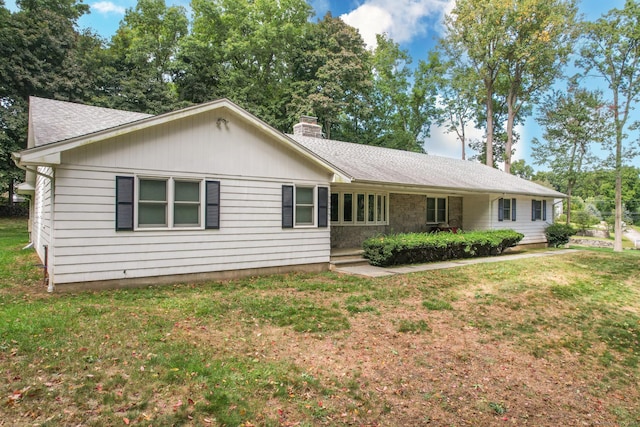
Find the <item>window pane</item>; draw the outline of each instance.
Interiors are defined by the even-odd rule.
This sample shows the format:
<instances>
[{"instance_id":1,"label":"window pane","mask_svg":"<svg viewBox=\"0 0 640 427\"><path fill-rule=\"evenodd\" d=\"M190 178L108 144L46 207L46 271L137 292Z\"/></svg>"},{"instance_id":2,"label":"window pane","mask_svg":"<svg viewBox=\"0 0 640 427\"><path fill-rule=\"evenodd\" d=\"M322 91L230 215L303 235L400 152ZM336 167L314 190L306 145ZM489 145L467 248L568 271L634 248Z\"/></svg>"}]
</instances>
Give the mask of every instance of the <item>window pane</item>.
<instances>
[{"instance_id":1,"label":"window pane","mask_svg":"<svg viewBox=\"0 0 640 427\"><path fill-rule=\"evenodd\" d=\"M385 195L386 196L382 196L383 204L382 211L383 217L383 221L387 221L386 215L387 207L387 196Z\"/></svg>"},{"instance_id":2,"label":"window pane","mask_svg":"<svg viewBox=\"0 0 640 427\"><path fill-rule=\"evenodd\" d=\"M313 205L313 188L296 187L296 205L300 205L304 204L309 205Z\"/></svg>"},{"instance_id":3,"label":"window pane","mask_svg":"<svg viewBox=\"0 0 640 427\"><path fill-rule=\"evenodd\" d=\"M343 195L344 199L344 207L343 220L346 222L352 222L353 220L353 195L351 194L345 194Z\"/></svg>"},{"instance_id":4,"label":"window pane","mask_svg":"<svg viewBox=\"0 0 640 427\"><path fill-rule=\"evenodd\" d=\"M175 204L174 209L174 225L179 226L199 226L199 220L200 204Z\"/></svg>"},{"instance_id":5,"label":"window pane","mask_svg":"<svg viewBox=\"0 0 640 427\"><path fill-rule=\"evenodd\" d=\"M166 192L166 180L156 180L140 179L139 184L139 191L140 193L139 200L160 201L167 201Z\"/></svg>"},{"instance_id":6,"label":"window pane","mask_svg":"<svg viewBox=\"0 0 640 427\"><path fill-rule=\"evenodd\" d=\"M379 195L377 197L377 221L380 222L382 221L382 197L383 196Z\"/></svg>"},{"instance_id":7,"label":"window pane","mask_svg":"<svg viewBox=\"0 0 640 427\"><path fill-rule=\"evenodd\" d=\"M313 224L313 206L296 206L296 224Z\"/></svg>"},{"instance_id":8,"label":"window pane","mask_svg":"<svg viewBox=\"0 0 640 427\"><path fill-rule=\"evenodd\" d=\"M503 209L502 213L504 222L505 221L507 221L511 220L511 199L503 199Z\"/></svg>"},{"instance_id":9,"label":"window pane","mask_svg":"<svg viewBox=\"0 0 640 427\"><path fill-rule=\"evenodd\" d=\"M166 217L166 204L154 203L140 203L138 206L138 224L141 226L167 226Z\"/></svg>"},{"instance_id":10,"label":"window pane","mask_svg":"<svg viewBox=\"0 0 640 427\"><path fill-rule=\"evenodd\" d=\"M175 201L185 201L198 202L200 199L200 182L175 181Z\"/></svg>"},{"instance_id":11,"label":"window pane","mask_svg":"<svg viewBox=\"0 0 640 427\"><path fill-rule=\"evenodd\" d=\"M370 222L374 222L375 220L375 195L370 194L369 196L368 194L368 221Z\"/></svg>"},{"instance_id":12,"label":"window pane","mask_svg":"<svg viewBox=\"0 0 640 427\"><path fill-rule=\"evenodd\" d=\"M446 199L444 198L438 198L437 204L438 206L437 222L440 223L446 222Z\"/></svg>"},{"instance_id":13,"label":"window pane","mask_svg":"<svg viewBox=\"0 0 640 427\"><path fill-rule=\"evenodd\" d=\"M436 202L435 198L427 198L427 222L429 223L433 223L437 222L436 219Z\"/></svg>"},{"instance_id":14,"label":"window pane","mask_svg":"<svg viewBox=\"0 0 640 427\"><path fill-rule=\"evenodd\" d=\"M332 193L331 196L331 222L335 222L339 221L339 194L337 193Z\"/></svg>"},{"instance_id":15,"label":"window pane","mask_svg":"<svg viewBox=\"0 0 640 427\"><path fill-rule=\"evenodd\" d=\"M364 222L365 220L365 195L363 194L357 194L357 221L360 222Z\"/></svg>"}]
</instances>

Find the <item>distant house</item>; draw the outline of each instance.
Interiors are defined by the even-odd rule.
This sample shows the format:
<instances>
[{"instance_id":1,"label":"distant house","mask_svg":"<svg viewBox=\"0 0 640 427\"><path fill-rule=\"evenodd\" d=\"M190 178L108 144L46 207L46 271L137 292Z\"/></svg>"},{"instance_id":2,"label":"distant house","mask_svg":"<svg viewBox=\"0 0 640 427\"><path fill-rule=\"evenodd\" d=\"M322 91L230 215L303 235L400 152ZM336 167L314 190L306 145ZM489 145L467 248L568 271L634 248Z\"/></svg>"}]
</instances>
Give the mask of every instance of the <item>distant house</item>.
<instances>
[{"instance_id":1,"label":"distant house","mask_svg":"<svg viewBox=\"0 0 640 427\"><path fill-rule=\"evenodd\" d=\"M215 101L156 116L31 97L30 102L28 149L14 154L16 164L27 171L27 179L18 190L30 196L30 239L47 268L50 287L122 286L224 278L298 270L319 272L328 268L332 249L359 247L366 238L376 234L441 229L514 229L526 234L521 244L546 244L544 229L552 220L554 199L565 197L561 193L477 163L358 144L323 139L321 128L312 117L304 117L291 135L285 135L226 99Z\"/></svg>"}]
</instances>

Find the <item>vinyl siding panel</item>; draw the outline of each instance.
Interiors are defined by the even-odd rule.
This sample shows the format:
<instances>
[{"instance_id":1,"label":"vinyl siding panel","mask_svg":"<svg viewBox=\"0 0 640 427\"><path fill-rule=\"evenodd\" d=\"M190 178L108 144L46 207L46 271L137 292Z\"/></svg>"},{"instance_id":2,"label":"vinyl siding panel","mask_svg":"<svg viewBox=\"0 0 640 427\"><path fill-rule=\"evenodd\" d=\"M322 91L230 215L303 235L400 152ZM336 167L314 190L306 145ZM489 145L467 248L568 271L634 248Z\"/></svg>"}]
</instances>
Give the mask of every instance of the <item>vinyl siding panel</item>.
<instances>
[{"instance_id":1,"label":"vinyl siding panel","mask_svg":"<svg viewBox=\"0 0 640 427\"><path fill-rule=\"evenodd\" d=\"M93 168L58 168L56 181L55 230L56 236L55 279L57 284L166 275L171 275L317 263L328 263L330 251L329 229L303 228L283 230L281 226L281 182L261 181L239 177L222 177L190 174L188 178L220 180L220 230L191 229L115 231L115 175L126 175L127 171L100 170ZM172 176L169 172L151 171L156 176ZM325 180L316 185L327 185Z\"/></svg>"},{"instance_id":2,"label":"vinyl siding panel","mask_svg":"<svg viewBox=\"0 0 640 427\"><path fill-rule=\"evenodd\" d=\"M498 221L498 199L502 196L498 195L480 195L478 196L465 196L463 199L463 223L465 229L470 230L512 229L525 235L520 244L546 243L545 229L553 222L553 216L552 212L553 200L547 199L547 206L546 221L531 221L531 208L533 198L527 197L522 197L504 196L511 198L517 198L516 221L511 221L510 218L505 218L504 221Z\"/></svg>"},{"instance_id":3,"label":"vinyl siding panel","mask_svg":"<svg viewBox=\"0 0 640 427\"><path fill-rule=\"evenodd\" d=\"M51 180L41 175L36 175L36 183L33 203L32 222L32 234L31 239L34 245L34 248L43 263L45 262L44 255L44 246L50 244L51 238L51 217L52 189ZM51 177L54 171L48 167L38 167L38 171Z\"/></svg>"},{"instance_id":4,"label":"vinyl siding panel","mask_svg":"<svg viewBox=\"0 0 640 427\"><path fill-rule=\"evenodd\" d=\"M122 135L109 140L86 145L62 154L63 164L94 166L101 168L135 169L141 173L163 170L184 173L208 174L215 172L216 176L241 176L261 179L328 180L329 174L313 162L303 158L281 142L267 137L253 124L246 121L228 110L217 110L202 113L128 134ZM104 188L97 185L96 189Z\"/></svg>"}]
</instances>

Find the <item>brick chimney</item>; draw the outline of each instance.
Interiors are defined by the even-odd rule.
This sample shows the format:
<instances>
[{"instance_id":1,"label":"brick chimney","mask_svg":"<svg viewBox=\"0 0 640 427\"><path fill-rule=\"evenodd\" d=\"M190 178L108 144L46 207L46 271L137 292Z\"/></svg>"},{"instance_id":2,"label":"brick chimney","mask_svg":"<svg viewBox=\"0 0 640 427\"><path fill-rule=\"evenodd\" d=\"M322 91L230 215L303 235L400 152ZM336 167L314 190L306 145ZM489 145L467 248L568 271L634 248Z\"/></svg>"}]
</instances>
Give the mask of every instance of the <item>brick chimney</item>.
<instances>
[{"instance_id":1,"label":"brick chimney","mask_svg":"<svg viewBox=\"0 0 640 427\"><path fill-rule=\"evenodd\" d=\"M318 138L323 138L322 130L322 126L318 124L318 120L317 117L307 116L302 115L299 123L294 125L293 129L294 135L298 136L302 136Z\"/></svg>"}]
</instances>

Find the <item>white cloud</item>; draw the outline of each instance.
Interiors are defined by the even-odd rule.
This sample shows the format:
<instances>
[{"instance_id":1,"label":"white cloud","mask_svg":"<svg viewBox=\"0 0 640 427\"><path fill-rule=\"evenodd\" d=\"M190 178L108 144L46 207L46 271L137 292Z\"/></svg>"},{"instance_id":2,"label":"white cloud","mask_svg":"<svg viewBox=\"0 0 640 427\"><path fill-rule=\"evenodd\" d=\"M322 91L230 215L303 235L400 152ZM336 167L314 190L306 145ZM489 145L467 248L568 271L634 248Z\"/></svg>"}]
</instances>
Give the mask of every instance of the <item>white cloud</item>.
<instances>
[{"instance_id":1,"label":"white cloud","mask_svg":"<svg viewBox=\"0 0 640 427\"><path fill-rule=\"evenodd\" d=\"M446 133L444 127L432 126L430 130L430 137L424 140L424 148L429 154L460 159L462 149L460 141L457 138L455 132ZM466 130L467 145L465 146L466 158L468 159L476 153L468 147L468 143L473 140L482 139L484 135L484 130L475 128L471 124Z\"/></svg>"},{"instance_id":2,"label":"white cloud","mask_svg":"<svg viewBox=\"0 0 640 427\"><path fill-rule=\"evenodd\" d=\"M358 29L368 47L372 48L376 46L376 34L385 33L397 43L410 42L414 37L423 35L431 28L440 31L442 18L453 6L456 0L366 0L358 8L340 17L348 24Z\"/></svg>"},{"instance_id":3,"label":"white cloud","mask_svg":"<svg viewBox=\"0 0 640 427\"><path fill-rule=\"evenodd\" d=\"M124 7L116 5L112 2L108 1L101 1L91 4L91 9L96 11L102 14L113 14L124 15L126 10Z\"/></svg>"}]
</instances>

